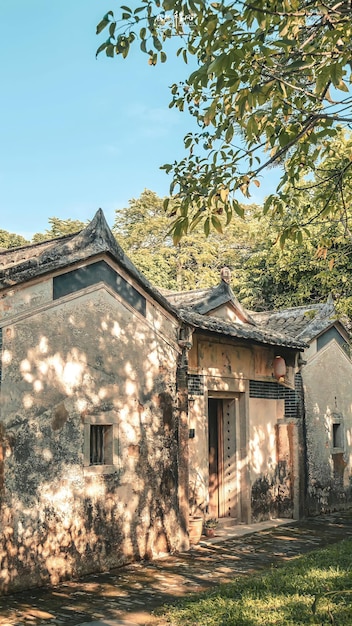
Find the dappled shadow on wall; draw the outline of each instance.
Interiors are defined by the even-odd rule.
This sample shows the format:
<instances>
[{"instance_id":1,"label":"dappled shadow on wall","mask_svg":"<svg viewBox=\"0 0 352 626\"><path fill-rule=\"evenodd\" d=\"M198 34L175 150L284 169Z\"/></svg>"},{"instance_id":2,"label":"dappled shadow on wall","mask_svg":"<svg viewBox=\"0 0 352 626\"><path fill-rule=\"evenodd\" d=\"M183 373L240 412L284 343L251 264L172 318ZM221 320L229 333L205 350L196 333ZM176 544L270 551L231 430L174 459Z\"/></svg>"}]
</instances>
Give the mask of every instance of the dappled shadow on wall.
<instances>
[{"instance_id":1,"label":"dappled shadow on wall","mask_svg":"<svg viewBox=\"0 0 352 626\"><path fill-rule=\"evenodd\" d=\"M14 325L5 347L2 392L2 401L6 411L1 434L4 453L1 499L1 561L0 586L3 592L43 584L55 584L60 580L110 568L135 559L147 558L176 549L179 540L177 497L177 413L175 384L176 350L140 318L133 316L102 290L98 294L57 306L23 324ZM92 464L91 438L97 432L102 433L100 461ZM104 437L111 434L109 448L104 449Z\"/></svg>"}]
</instances>

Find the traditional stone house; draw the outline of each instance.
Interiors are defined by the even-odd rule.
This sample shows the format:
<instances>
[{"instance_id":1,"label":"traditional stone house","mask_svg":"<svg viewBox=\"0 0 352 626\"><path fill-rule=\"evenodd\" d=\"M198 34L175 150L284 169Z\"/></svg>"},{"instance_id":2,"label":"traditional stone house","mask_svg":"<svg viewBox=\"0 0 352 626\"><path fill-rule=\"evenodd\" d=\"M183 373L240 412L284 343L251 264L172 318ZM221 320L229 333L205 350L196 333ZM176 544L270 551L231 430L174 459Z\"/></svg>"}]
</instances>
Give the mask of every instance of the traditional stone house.
<instances>
[{"instance_id":1,"label":"traditional stone house","mask_svg":"<svg viewBox=\"0 0 352 626\"><path fill-rule=\"evenodd\" d=\"M189 389L189 412L190 498L196 506L212 516L232 518L238 522L248 523L279 516L298 518L303 512L304 503L302 499L304 471L302 464L304 443L299 395L295 385L299 354L306 344L301 341L260 325L239 303L231 289L229 271L224 268L220 285L214 288L182 293L167 293L168 300L178 308L180 317L192 331L188 361ZM286 375L275 377L274 359L285 359Z\"/></svg>"},{"instance_id":2,"label":"traditional stone house","mask_svg":"<svg viewBox=\"0 0 352 626\"><path fill-rule=\"evenodd\" d=\"M306 456L313 458L314 434L304 421L300 355L305 348L314 368L314 340L300 334L289 321L281 326L268 314L251 314L244 310L231 290L229 273L225 268L218 287L181 294L160 293L137 271L116 242L100 210L92 221L81 233L0 253L0 332L2 341L0 452L0 589L3 593L110 568L137 558L150 558L166 552L188 548L188 507L243 523L279 516L298 518L306 509L306 478L319 471ZM341 417L335 410L330 433L336 445L341 442ZM326 334L336 332L347 340L344 330L335 323L326 328ZM335 344L333 350L344 358L345 375L349 377L349 360ZM351 443L349 422L344 421L346 449ZM305 386L310 394L308 365ZM318 351L318 368L325 347ZM342 414L345 421L348 413L344 404Z\"/></svg>"},{"instance_id":3,"label":"traditional stone house","mask_svg":"<svg viewBox=\"0 0 352 626\"><path fill-rule=\"evenodd\" d=\"M182 456L188 437L187 417L180 408L176 385L182 350L178 344L179 321L172 307L137 271L117 245L100 210L89 226L79 234L0 253L0 308L2 344L0 471L0 590L4 592L47 583L113 567L133 559L146 558L189 546L181 493L189 478Z\"/></svg>"},{"instance_id":4,"label":"traditional stone house","mask_svg":"<svg viewBox=\"0 0 352 626\"><path fill-rule=\"evenodd\" d=\"M352 504L352 365L350 349L350 326L347 318L337 316L332 299L325 304L317 304L306 307L298 307L287 310L252 314L254 318L261 327L277 329L307 343L308 347L301 357L301 369L303 385L304 410L302 414L304 432L305 482L304 501L306 514L310 515L322 513L341 508Z\"/></svg>"}]
</instances>

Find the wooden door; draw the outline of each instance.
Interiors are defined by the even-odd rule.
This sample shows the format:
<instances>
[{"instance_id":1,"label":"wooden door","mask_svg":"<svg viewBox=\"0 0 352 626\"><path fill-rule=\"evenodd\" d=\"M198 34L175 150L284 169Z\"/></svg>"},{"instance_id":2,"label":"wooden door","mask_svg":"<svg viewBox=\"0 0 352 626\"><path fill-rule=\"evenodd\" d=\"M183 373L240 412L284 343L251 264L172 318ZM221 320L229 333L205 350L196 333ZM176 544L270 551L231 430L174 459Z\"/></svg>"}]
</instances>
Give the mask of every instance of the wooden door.
<instances>
[{"instance_id":1,"label":"wooden door","mask_svg":"<svg viewBox=\"0 0 352 626\"><path fill-rule=\"evenodd\" d=\"M240 497L239 491L237 442L238 432L237 424L238 418L238 396L233 398L225 399L210 398L208 404L209 463L209 516L214 517L228 517L235 518L239 517Z\"/></svg>"}]
</instances>

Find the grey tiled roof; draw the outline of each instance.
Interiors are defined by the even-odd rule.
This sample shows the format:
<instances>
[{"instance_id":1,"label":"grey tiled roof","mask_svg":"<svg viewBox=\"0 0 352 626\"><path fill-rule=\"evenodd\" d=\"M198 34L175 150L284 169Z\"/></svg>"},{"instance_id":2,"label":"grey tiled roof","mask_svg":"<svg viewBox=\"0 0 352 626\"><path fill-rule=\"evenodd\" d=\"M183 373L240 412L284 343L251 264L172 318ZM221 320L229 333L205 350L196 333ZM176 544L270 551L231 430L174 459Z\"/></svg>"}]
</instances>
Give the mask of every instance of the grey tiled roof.
<instances>
[{"instance_id":1,"label":"grey tiled roof","mask_svg":"<svg viewBox=\"0 0 352 626\"><path fill-rule=\"evenodd\" d=\"M239 317L244 321L250 324L255 324L249 313L244 308L237 299L230 286L222 280L217 286L211 288L196 290L185 292L164 292L168 300L178 308L187 309L202 314L207 314L227 303L231 304L237 311Z\"/></svg>"},{"instance_id":2,"label":"grey tiled roof","mask_svg":"<svg viewBox=\"0 0 352 626\"><path fill-rule=\"evenodd\" d=\"M234 337L261 343L296 348L303 350L306 346L305 342L297 339L294 335L285 332L281 332L281 328L270 327L256 319L254 314L244 309L235 296L230 286L223 280L216 287L185 292L163 292L169 301L178 308L181 319L196 328L209 332L214 332L223 336ZM226 303L232 304L243 323L226 321L210 313Z\"/></svg>"},{"instance_id":3,"label":"grey tiled roof","mask_svg":"<svg viewBox=\"0 0 352 626\"><path fill-rule=\"evenodd\" d=\"M192 307L196 305L209 295L211 288L203 288L205 289L200 289L180 292L176 291L172 291L165 289L160 289L161 292L169 301L171 303L178 308Z\"/></svg>"},{"instance_id":4,"label":"grey tiled roof","mask_svg":"<svg viewBox=\"0 0 352 626\"><path fill-rule=\"evenodd\" d=\"M204 315L185 309L179 309L179 316L185 323L204 331L216 333L220 335L234 338L243 339L262 344L275 345L302 350L308 345L303 341L289 336L283 333L277 332L268 328L264 328L260 326L247 323L242 323L226 322L214 316Z\"/></svg>"},{"instance_id":5,"label":"grey tiled roof","mask_svg":"<svg viewBox=\"0 0 352 626\"><path fill-rule=\"evenodd\" d=\"M296 307L278 311L255 312L251 314L256 323L262 327L280 332L289 335L306 342L310 341L316 336L337 322L341 323L337 315L331 296L326 303L319 303L312 305Z\"/></svg>"}]
</instances>

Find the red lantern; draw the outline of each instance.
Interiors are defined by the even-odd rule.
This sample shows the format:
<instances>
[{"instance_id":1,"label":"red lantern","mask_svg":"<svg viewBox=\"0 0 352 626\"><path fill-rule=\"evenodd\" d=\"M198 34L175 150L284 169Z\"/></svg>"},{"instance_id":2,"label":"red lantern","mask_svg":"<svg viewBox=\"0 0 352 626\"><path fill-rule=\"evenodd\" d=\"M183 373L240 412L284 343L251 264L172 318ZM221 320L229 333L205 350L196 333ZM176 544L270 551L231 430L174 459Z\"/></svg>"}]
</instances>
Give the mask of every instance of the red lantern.
<instances>
[{"instance_id":1,"label":"red lantern","mask_svg":"<svg viewBox=\"0 0 352 626\"><path fill-rule=\"evenodd\" d=\"M277 381L281 382L284 380L286 373L286 364L284 358L280 356L276 356L274 359L273 364L274 375L277 380Z\"/></svg>"}]
</instances>

